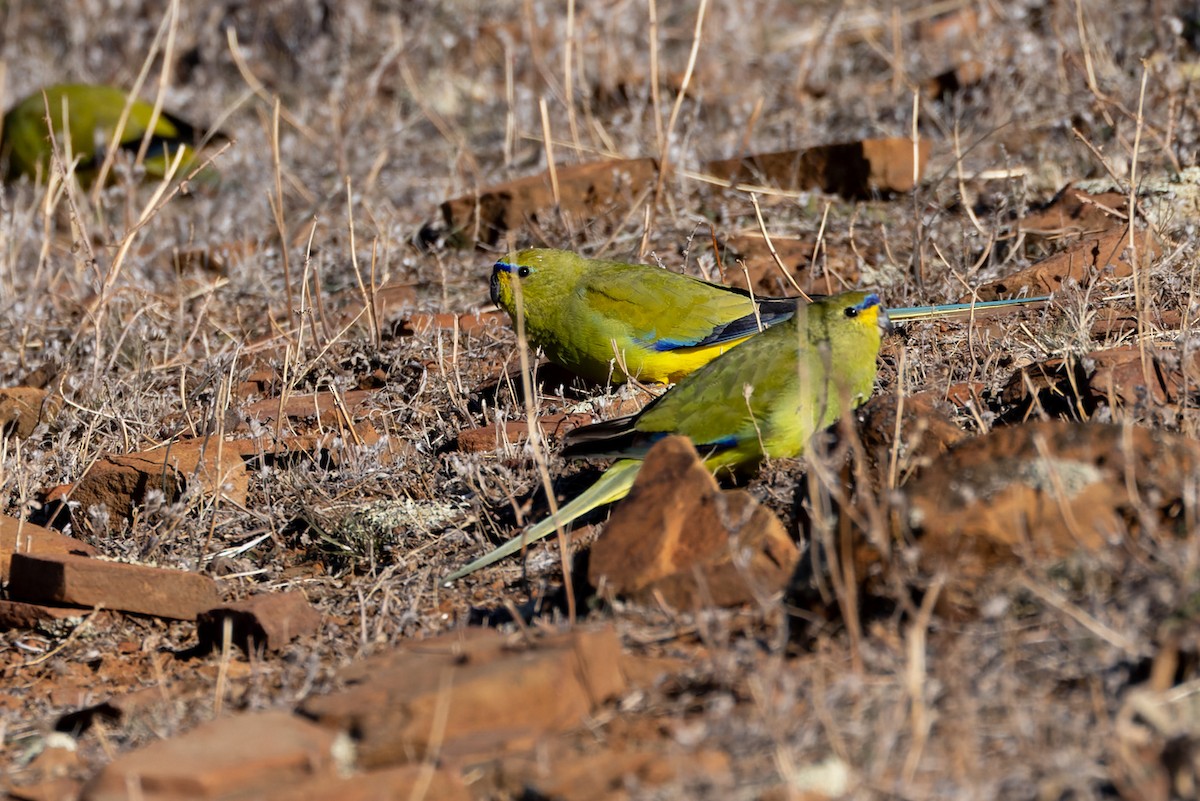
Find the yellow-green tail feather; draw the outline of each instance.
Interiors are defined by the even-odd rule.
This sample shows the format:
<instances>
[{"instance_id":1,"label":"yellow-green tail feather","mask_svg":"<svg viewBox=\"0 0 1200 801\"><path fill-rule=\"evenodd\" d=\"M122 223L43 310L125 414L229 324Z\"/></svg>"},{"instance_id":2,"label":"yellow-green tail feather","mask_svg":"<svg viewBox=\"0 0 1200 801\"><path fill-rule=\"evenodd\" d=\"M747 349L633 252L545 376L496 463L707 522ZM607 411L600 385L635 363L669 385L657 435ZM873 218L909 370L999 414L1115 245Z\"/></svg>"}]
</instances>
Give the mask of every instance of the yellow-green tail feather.
<instances>
[{"instance_id":1,"label":"yellow-green tail feather","mask_svg":"<svg viewBox=\"0 0 1200 801\"><path fill-rule=\"evenodd\" d=\"M512 539L447 576L443 582L449 583L490 565L530 544L553 534L559 526L566 526L589 512L602 506L619 500L627 495L642 464L641 460L623 459L616 462L592 485L580 495L559 509L557 514L538 523L519 536Z\"/></svg>"}]
</instances>

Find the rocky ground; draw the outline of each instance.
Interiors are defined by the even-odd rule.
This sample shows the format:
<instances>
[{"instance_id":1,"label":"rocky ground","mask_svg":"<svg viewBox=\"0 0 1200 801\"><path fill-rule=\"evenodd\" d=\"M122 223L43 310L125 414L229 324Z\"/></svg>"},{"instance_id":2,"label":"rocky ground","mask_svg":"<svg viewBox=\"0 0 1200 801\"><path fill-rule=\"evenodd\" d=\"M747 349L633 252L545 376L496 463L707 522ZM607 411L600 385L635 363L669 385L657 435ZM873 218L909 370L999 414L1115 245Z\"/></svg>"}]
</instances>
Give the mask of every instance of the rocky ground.
<instances>
[{"instance_id":1,"label":"rocky ground","mask_svg":"<svg viewBox=\"0 0 1200 801\"><path fill-rule=\"evenodd\" d=\"M7 105L44 85L71 80L133 87L146 67L141 95L232 138L213 160L220 183L146 185L126 162L110 187L6 185L0 227L0 499L0 787L11 799L451 799L1194 798L1200 777L1200 455L1196 350L1200 18L1190 3L790 3L298 2L4 4L0 14ZM564 430L638 409L662 388L593 386L544 364L523 375L518 340L486 297L490 266L500 252L533 243L653 264L774 294L871 286L893 306L1054 293L1048 306L972 319L907 324L884 344L875 398L798 460L776 460L739 484L713 481L681 440L656 448L632 497L574 530L568 571L554 540L447 587L443 575L547 514L546 485L571 498L604 468L556 458Z\"/></svg>"}]
</instances>

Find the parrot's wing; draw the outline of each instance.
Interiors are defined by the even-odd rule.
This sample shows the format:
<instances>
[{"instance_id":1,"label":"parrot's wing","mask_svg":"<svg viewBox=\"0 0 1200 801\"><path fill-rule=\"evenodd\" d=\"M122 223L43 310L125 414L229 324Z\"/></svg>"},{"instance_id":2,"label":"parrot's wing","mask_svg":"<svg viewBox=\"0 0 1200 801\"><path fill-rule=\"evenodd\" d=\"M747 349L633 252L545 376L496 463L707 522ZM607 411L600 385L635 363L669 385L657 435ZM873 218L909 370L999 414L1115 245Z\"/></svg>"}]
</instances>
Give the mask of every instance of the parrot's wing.
<instances>
[{"instance_id":1,"label":"parrot's wing","mask_svg":"<svg viewBox=\"0 0 1200 801\"><path fill-rule=\"evenodd\" d=\"M583 427L568 433L563 455L569 458L600 457L642 457L656 441L669 434L682 434L689 437L704 456L758 441L757 421L765 421L777 402L787 402L788 392L798 381L797 364L798 342L795 327L787 324L750 339L733 352L723 355L689 376L636 415Z\"/></svg>"},{"instance_id":2,"label":"parrot's wing","mask_svg":"<svg viewBox=\"0 0 1200 801\"><path fill-rule=\"evenodd\" d=\"M786 319L795 312L795 302L788 299L776 299L760 304L758 316L754 312L754 303L744 291L703 281L648 266L634 277L627 273L619 276L598 272L583 287L585 307L608 319L619 320L627 329L632 340L648 348L661 352L685 348L706 347L740 339Z\"/></svg>"}]
</instances>

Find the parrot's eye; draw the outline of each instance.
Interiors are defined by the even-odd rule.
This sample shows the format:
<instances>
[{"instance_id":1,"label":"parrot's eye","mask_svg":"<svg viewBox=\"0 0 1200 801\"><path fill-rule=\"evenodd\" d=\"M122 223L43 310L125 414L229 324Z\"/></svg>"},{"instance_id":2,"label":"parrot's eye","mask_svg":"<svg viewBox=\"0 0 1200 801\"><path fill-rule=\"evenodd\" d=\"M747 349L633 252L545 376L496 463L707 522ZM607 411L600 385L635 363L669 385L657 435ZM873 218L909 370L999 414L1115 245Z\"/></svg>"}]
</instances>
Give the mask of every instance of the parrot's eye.
<instances>
[{"instance_id":1,"label":"parrot's eye","mask_svg":"<svg viewBox=\"0 0 1200 801\"><path fill-rule=\"evenodd\" d=\"M530 268L526 266L521 266L518 270L518 278L525 278L529 276L531 272Z\"/></svg>"},{"instance_id":2,"label":"parrot's eye","mask_svg":"<svg viewBox=\"0 0 1200 801\"><path fill-rule=\"evenodd\" d=\"M847 307L844 311L846 317L852 319L858 316L860 310L855 306L850 306L852 307Z\"/></svg>"}]
</instances>

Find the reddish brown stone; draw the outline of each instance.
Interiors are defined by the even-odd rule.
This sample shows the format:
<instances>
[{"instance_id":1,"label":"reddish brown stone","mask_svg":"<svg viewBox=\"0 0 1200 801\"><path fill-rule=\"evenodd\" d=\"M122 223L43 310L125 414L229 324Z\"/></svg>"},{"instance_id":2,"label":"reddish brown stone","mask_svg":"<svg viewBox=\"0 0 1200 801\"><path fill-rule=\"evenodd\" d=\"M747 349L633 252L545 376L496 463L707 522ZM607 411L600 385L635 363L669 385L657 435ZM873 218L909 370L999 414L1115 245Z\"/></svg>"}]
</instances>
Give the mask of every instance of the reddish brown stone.
<instances>
[{"instance_id":1,"label":"reddish brown stone","mask_svg":"<svg viewBox=\"0 0 1200 801\"><path fill-rule=\"evenodd\" d=\"M594 220L605 215L621 213L630 206L643 187L654 185L658 178L658 164L652 158L612 160L574 165L559 165L556 170L558 194L556 199L548 171L482 189L477 193L444 202L441 208L453 245L466 246L477 242L490 245L497 243L506 231L519 227L542 212L558 206L560 210Z\"/></svg>"},{"instance_id":2,"label":"reddish brown stone","mask_svg":"<svg viewBox=\"0 0 1200 801\"><path fill-rule=\"evenodd\" d=\"M724 283L742 289L751 288L756 295L784 296L797 294L792 281L808 294L830 294L838 291L844 282L855 283L859 277L860 255L844 243L824 239L819 248L815 238L803 239L772 236L770 248L760 232L728 236L722 241L724 272ZM819 270L812 262L818 256ZM775 260L777 255L784 269ZM771 253L771 246L775 251L775 257Z\"/></svg>"},{"instance_id":3,"label":"reddish brown stone","mask_svg":"<svg viewBox=\"0 0 1200 801\"><path fill-rule=\"evenodd\" d=\"M519 444L528 439L529 427L527 421L504 421L501 428L495 425L485 426L465 430L459 433L456 442L458 450L466 452L478 452L495 450L506 445ZM594 422L596 418L589 414L564 414L560 413L537 418L543 436L554 438L560 437L572 429Z\"/></svg>"},{"instance_id":4,"label":"reddish brown stone","mask_svg":"<svg viewBox=\"0 0 1200 801\"><path fill-rule=\"evenodd\" d=\"M281 380L280 376L274 369L260 369L249 374L245 380L241 382L234 388L233 397L243 399L256 395L260 396L269 394Z\"/></svg>"},{"instance_id":5,"label":"reddish brown stone","mask_svg":"<svg viewBox=\"0 0 1200 801\"><path fill-rule=\"evenodd\" d=\"M1020 294L1023 290L1032 295L1048 294L1061 290L1069 280L1087 285L1098 279L1127 277L1132 274L1130 239L1127 227L1082 238L1078 243L1066 251L1037 262L1018 272L984 285L962 301L981 300L995 300ZM1148 265L1150 259L1161 253L1162 247L1152 230L1142 230L1135 234L1137 256L1143 265Z\"/></svg>"},{"instance_id":6,"label":"reddish brown stone","mask_svg":"<svg viewBox=\"0 0 1200 801\"><path fill-rule=\"evenodd\" d=\"M365 660L342 673L348 689L332 695L310 698L302 706L303 712L327 726L355 733L361 766L372 767L418 761L425 757L434 737L441 733L440 754L446 758L478 757L529 747L539 735L577 726L604 701L625 691L619 664L620 643L612 627L513 639L488 630L470 630L416 643L398 651Z\"/></svg>"},{"instance_id":7,"label":"reddish brown stone","mask_svg":"<svg viewBox=\"0 0 1200 801\"><path fill-rule=\"evenodd\" d=\"M87 556L96 555L97 549L83 542L31 523L0 515L0 582L8 581L11 556L17 552L36 555L47 554L75 554Z\"/></svg>"},{"instance_id":8,"label":"reddish brown stone","mask_svg":"<svg viewBox=\"0 0 1200 801\"><path fill-rule=\"evenodd\" d=\"M1124 215L1128 208L1128 196L1115 192L1091 194L1068 185L1044 207L1021 218L1016 227L1026 236L1057 240L1072 236L1094 235L1114 229L1124 229Z\"/></svg>"},{"instance_id":9,"label":"reddish brown stone","mask_svg":"<svg viewBox=\"0 0 1200 801\"><path fill-rule=\"evenodd\" d=\"M1031 403L1037 398L1046 410L1052 409L1066 399L1069 405L1068 414L1077 415L1081 409L1088 415L1099 403L1113 407L1185 403L1200 383L1200 356L1193 352L1184 357L1176 348L1147 345L1144 350L1146 359L1143 367L1143 350L1134 345L1052 359L1025 367L1013 375L1000 397L1006 404Z\"/></svg>"},{"instance_id":10,"label":"reddish brown stone","mask_svg":"<svg viewBox=\"0 0 1200 801\"><path fill-rule=\"evenodd\" d=\"M347 426L365 418L369 403L377 394L369 390L349 390L335 397L332 393L326 392L289 395L281 405L280 397L270 398L250 404L243 411L248 420L256 420L264 424L274 423L280 416L293 423L314 421L323 425Z\"/></svg>"},{"instance_id":11,"label":"reddish brown stone","mask_svg":"<svg viewBox=\"0 0 1200 801\"><path fill-rule=\"evenodd\" d=\"M983 382L973 381L955 383L948 386L944 394L946 401L956 407L965 408L970 404L974 404L977 408L981 406L983 394L987 387Z\"/></svg>"},{"instance_id":12,"label":"reddish brown stone","mask_svg":"<svg viewBox=\"0 0 1200 801\"><path fill-rule=\"evenodd\" d=\"M239 602L221 606L202 612L197 619L197 633L202 648L218 650L222 647L225 621L231 622L231 642L248 653L278 650L295 638L318 632L322 617L300 591L289 591L256 595Z\"/></svg>"},{"instance_id":13,"label":"reddish brown stone","mask_svg":"<svg viewBox=\"0 0 1200 801\"><path fill-rule=\"evenodd\" d=\"M38 782L18 787L10 787L4 797L4 801L78 801L83 783L79 780L67 777L62 777Z\"/></svg>"},{"instance_id":14,"label":"reddish brown stone","mask_svg":"<svg viewBox=\"0 0 1200 801\"><path fill-rule=\"evenodd\" d=\"M211 799L254 798L292 782L303 782L330 774L333 768L333 733L306 720L284 712L264 712L226 717L201 725L180 736L155 742L137 750L119 755L85 786L81 801L125 801L132 797L153 801L172 799Z\"/></svg>"},{"instance_id":15,"label":"reddish brown stone","mask_svg":"<svg viewBox=\"0 0 1200 801\"><path fill-rule=\"evenodd\" d=\"M129 518L151 490L160 490L169 502L176 501L194 482L207 497L214 497L219 493L239 505L244 505L248 494L249 477L242 459L235 450L222 448L216 440L178 444L151 451L121 455L107 455L98 460L69 491L69 498L79 503L83 510L102 505L107 508L112 520Z\"/></svg>"},{"instance_id":16,"label":"reddish brown stone","mask_svg":"<svg viewBox=\"0 0 1200 801\"><path fill-rule=\"evenodd\" d=\"M930 140L920 140L916 149L918 158L915 170L913 140L906 138L885 138L820 146L807 149L757 154L745 157L707 162L704 171L718 178L733 183L763 183L783 189L798 191L815 189L849 198L863 198L881 192L907 192L912 190L922 174L931 149Z\"/></svg>"},{"instance_id":17,"label":"reddish brown stone","mask_svg":"<svg viewBox=\"0 0 1200 801\"><path fill-rule=\"evenodd\" d=\"M405 334L426 333L432 330L451 331L457 330L463 334L473 334L488 330L497 330L505 324L507 317L503 312L491 311L459 314L451 313L427 314L417 314L406 320L401 326L400 333Z\"/></svg>"},{"instance_id":18,"label":"reddish brown stone","mask_svg":"<svg viewBox=\"0 0 1200 801\"><path fill-rule=\"evenodd\" d=\"M173 266L177 272L201 271L226 275L230 267L239 264L259 250L261 244L255 240L238 240L197 247L176 248L172 255Z\"/></svg>"},{"instance_id":19,"label":"reddish brown stone","mask_svg":"<svg viewBox=\"0 0 1200 801\"><path fill-rule=\"evenodd\" d=\"M614 594L648 600L659 597L680 609L710 604L729 606L749 602L783 589L798 559L797 549L777 517L742 490L722 492L686 437L666 437L651 449L627 499L618 506L591 551L588 576L590 583Z\"/></svg>"},{"instance_id":20,"label":"reddish brown stone","mask_svg":"<svg viewBox=\"0 0 1200 801\"><path fill-rule=\"evenodd\" d=\"M87 609L46 606L24 602L0 600L0 630L15 629L35 629L53 625L63 621L80 621L92 612Z\"/></svg>"},{"instance_id":21,"label":"reddish brown stone","mask_svg":"<svg viewBox=\"0 0 1200 801\"><path fill-rule=\"evenodd\" d=\"M364 420L352 426L316 433L283 436L278 442L274 441L273 430L266 430L261 437L227 440L222 447L238 454L246 461L252 464L263 458L273 461L295 457L320 457L337 466L345 448L376 444L380 438L375 426L369 421ZM184 444L201 441L185 439L179 442Z\"/></svg>"},{"instance_id":22,"label":"reddish brown stone","mask_svg":"<svg viewBox=\"0 0 1200 801\"><path fill-rule=\"evenodd\" d=\"M52 421L61 409L62 401L61 397L43 388L25 387L0 388L0 431L22 438L28 438L40 423Z\"/></svg>"},{"instance_id":23,"label":"reddish brown stone","mask_svg":"<svg viewBox=\"0 0 1200 801\"><path fill-rule=\"evenodd\" d=\"M55 723L55 731L67 732L76 737L87 731L95 721L99 720L111 725L127 725L132 718L139 716L161 715L175 705L180 697L203 691L209 684L206 678L191 678L184 680L178 680L165 684L156 683L143 688L111 696L99 703L89 703L95 696L90 691L83 707L74 703L68 705L79 707L60 716ZM228 676L233 677L232 671Z\"/></svg>"},{"instance_id":24,"label":"reddish brown stone","mask_svg":"<svg viewBox=\"0 0 1200 801\"><path fill-rule=\"evenodd\" d=\"M50 604L75 605L88 608L95 607L177 619L193 619L201 612L217 605L219 598L215 581L197 573L69 555L35 557L15 553L12 561L8 594L12 600Z\"/></svg>"},{"instance_id":25,"label":"reddish brown stone","mask_svg":"<svg viewBox=\"0 0 1200 801\"><path fill-rule=\"evenodd\" d=\"M328 776L296 785L286 785L259 797L259 801L385 801L418 798L422 801L471 801L472 796L461 778L455 773L425 765L408 765L399 767L367 772L346 777Z\"/></svg>"},{"instance_id":26,"label":"reddish brown stone","mask_svg":"<svg viewBox=\"0 0 1200 801\"><path fill-rule=\"evenodd\" d=\"M858 428L867 458L882 480L891 470L893 453L895 453L897 477L902 477L925 465L957 443L968 438L968 433L956 425L945 411L946 404L942 403L934 393L928 392L905 396L902 403L895 394L875 396L858 411L862 421ZM898 426L896 418L902 409ZM896 434L900 443L896 446Z\"/></svg>"},{"instance_id":27,"label":"reddish brown stone","mask_svg":"<svg viewBox=\"0 0 1200 801\"><path fill-rule=\"evenodd\" d=\"M1166 431L1129 426L1049 421L997 428L986 435L961 442L904 489L910 504L909 522L918 538L922 567L932 572L945 569L952 580L947 591L953 603L970 606L967 596L980 579L1004 564L1060 558L1078 549L1097 550L1148 525L1179 528L1193 478L1200 469L1200 442ZM1129 476L1136 476L1137 497L1130 497Z\"/></svg>"},{"instance_id":28,"label":"reddish brown stone","mask_svg":"<svg viewBox=\"0 0 1200 801\"><path fill-rule=\"evenodd\" d=\"M496 793L502 797L525 795L559 801L618 801L643 796L632 792L636 789L644 791L680 780L701 781L711 787L731 790L733 781L729 755L713 750L702 750L689 753L668 741L659 740L648 743L609 743L607 747L597 748L594 743L569 743L560 738L543 743L535 753L510 756L503 760L497 783L506 792Z\"/></svg>"}]
</instances>

